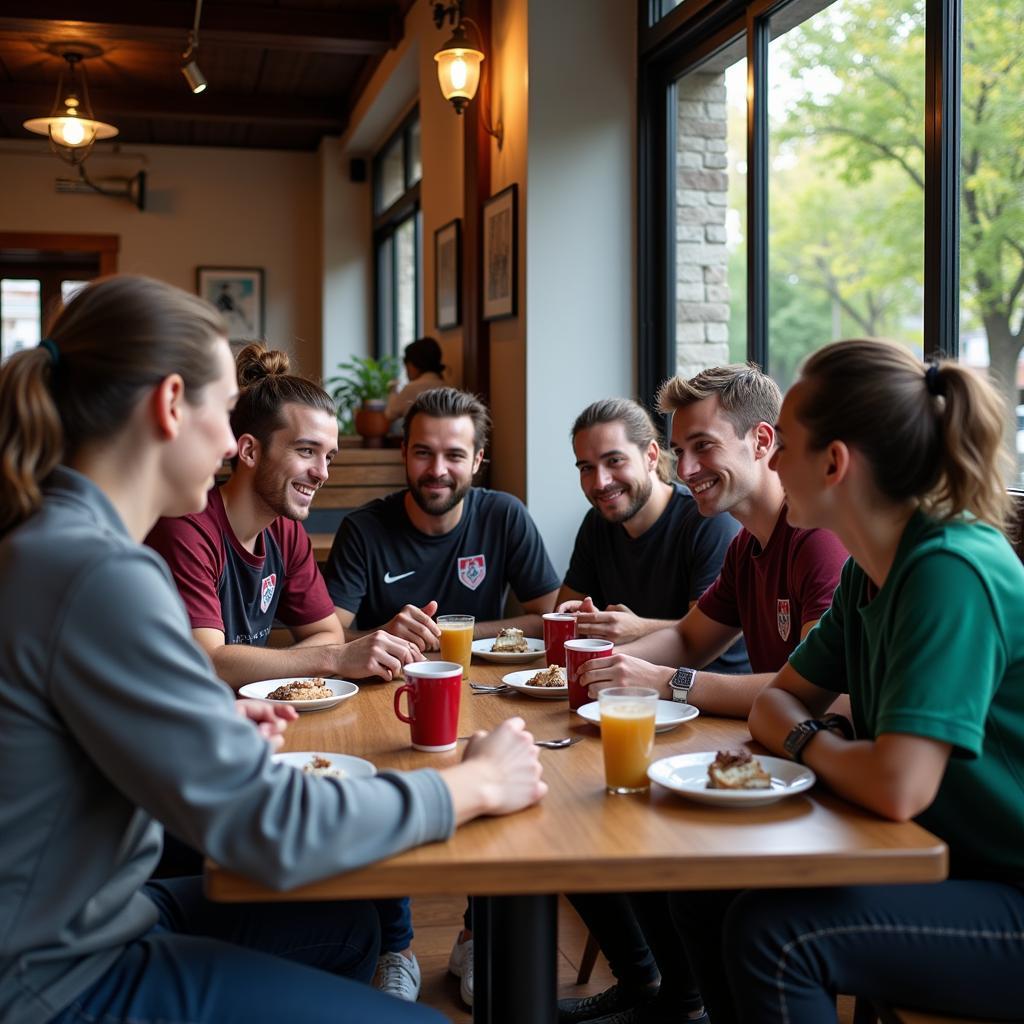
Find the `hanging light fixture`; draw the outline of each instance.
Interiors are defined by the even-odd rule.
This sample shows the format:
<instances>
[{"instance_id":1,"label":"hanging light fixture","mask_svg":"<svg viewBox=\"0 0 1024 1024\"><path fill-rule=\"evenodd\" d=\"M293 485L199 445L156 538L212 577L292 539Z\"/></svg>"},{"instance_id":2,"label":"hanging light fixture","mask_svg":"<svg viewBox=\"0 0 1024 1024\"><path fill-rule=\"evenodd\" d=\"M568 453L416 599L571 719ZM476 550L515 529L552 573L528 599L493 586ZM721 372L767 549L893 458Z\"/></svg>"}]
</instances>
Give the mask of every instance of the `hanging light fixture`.
<instances>
[{"instance_id":1,"label":"hanging light fixture","mask_svg":"<svg viewBox=\"0 0 1024 1024\"><path fill-rule=\"evenodd\" d=\"M188 37L187 49L182 55L182 62L181 70L189 87L194 94L199 94L207 89L207 81L198 65L195 57L199 47L199 26L202 4L202 0L196 0L194 23Z\"/></svg>"},{"instance_id":2,"label":"hanging light fixture","mask_svg":"<svg viewBox=\"0 0 1024 1024\"><path fill-rule=\"evenodd\" d=\"M79 165L87 158L95 141L115 137L119 130L112 125L95 119L89 97L85 68L79 66L86 55L93 56L98 50L85 46L70 48L75 44L64 44L70 47L60 54L66 64L59 77L54 104L48 116L29 119L22 126L33 133L48 136L52 151L71 165Z\"/></svg>"},{"instance_id":3,"label":"hanging light fixture","mask_svg":"<svg viewBox=\"0 0 1024 1024\"><path fill-rule=\"evenodd\" d=\"M438 0L434 3L433 18L436 27L440 29L447 18L453 27L452 35L434 56L437 66L438 78L442 94L460 115L476 94L481 78L481 66L485 58L482 49L472 43L466 33L464 25L471 25L480 37L479 27L470 19L463 16L461 0L446 4ZM493 128L488 120L481 103L481 120L486 131L496 139L500 150L503 140L502 126L500 122Z\"/></svg>"}]
</instances>

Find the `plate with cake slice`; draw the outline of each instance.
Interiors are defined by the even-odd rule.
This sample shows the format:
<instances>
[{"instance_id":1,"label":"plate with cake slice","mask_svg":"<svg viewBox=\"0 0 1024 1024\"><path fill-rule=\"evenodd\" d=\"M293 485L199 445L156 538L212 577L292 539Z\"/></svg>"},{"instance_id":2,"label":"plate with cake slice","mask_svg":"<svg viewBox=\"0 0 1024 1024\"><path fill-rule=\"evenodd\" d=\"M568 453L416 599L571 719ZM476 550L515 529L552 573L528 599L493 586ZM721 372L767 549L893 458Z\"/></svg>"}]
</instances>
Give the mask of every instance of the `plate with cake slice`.
<instances>
[{"instance_id":1,"label":"plate with cake slice","mask_svg":"<svg viewBox=\"0 0 1024 1024\"><path fill-rule=\"evenodd\" d=\"M564 668L556 665L551 665L546 668L538 670L525 670L509 673L503 676L503 682L519 692L529 696L541 699L565 699L568 695L568 687L566 681Z\"/></svg>"},{"instance_id":2,"label":"plate with cake slice","mask_svg":"<svg viewBox=\"0 0 1024 1024\"><path fill-rule=\"evenodd\" d=\"M527 663L535 660L546 652L543 640L524 636L523 630L513 627L508 627L500 630L496 637L476 640L472 643L473 654L486 661L498 663Z\"/></svg>"},{"instance_id":3,"label":"plate with cake slice","mask_svg":"<svg viewBox=\"0 0 1024 1024\"><path fill-rule=\"evenodd\" d=\"M654 761L648 768L648 778L696 802L725 806L748 806L769 804L810 789L816 781L814 773L808 768L785 759L761 755L753 756L746 749L680 754Z\"/></svg>"},{"instance_id":4,"label":"plate with cake slice","mask_svg":"<svg viewBox=\"0 0 1024 1024\"><path fill-rule=\"evenodd\" d=\"M264 700L274 703L289 704L300 712L326 710L357 694L360 688L351 681L318 677L287 677L276 679L256 681L242 686L239 691L239 696Z\"/></svg>"}]
</instances>

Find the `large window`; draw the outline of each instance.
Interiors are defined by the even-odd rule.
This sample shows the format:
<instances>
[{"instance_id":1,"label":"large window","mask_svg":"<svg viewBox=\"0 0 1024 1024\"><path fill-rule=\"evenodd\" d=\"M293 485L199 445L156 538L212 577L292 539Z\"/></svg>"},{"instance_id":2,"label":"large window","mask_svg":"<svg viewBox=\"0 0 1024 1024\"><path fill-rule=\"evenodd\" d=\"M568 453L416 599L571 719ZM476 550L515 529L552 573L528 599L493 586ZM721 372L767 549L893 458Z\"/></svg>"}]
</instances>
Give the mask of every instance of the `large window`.
<instances>
[{"instance_id":1,"label":"large window","mask_svg":"<svg viewBox=\"0 0 1024 1024\"><path fill-rule=\"evenodd\" d=\"M729 359L752 358L786 387L806 353L834 339L866 335L893 337L921 355L956 355L1000 382L1008 401L1007 440L1024 461L1024 159L1024 57L1024 0L967 3L960 0L804 0L713 0L676 9L660 24L641 31L640 95L641 181L641 396L648 400L662 377ZM692 262L703 261L700 281Z\"/></svg>"},{"instance_id":2,"label":"large window","mask_svg":"<svg viewBox=\"0 0 1024 1024\"><path fill-rule=\"evenodd\" d=\"M399 356L403 347L422 334L422 223L419 194L421 174L419 113L414 112L385 144L375 157L373 166L374 232L376 259L376 343L378 356Z\"/></svg>"}]
</instances>

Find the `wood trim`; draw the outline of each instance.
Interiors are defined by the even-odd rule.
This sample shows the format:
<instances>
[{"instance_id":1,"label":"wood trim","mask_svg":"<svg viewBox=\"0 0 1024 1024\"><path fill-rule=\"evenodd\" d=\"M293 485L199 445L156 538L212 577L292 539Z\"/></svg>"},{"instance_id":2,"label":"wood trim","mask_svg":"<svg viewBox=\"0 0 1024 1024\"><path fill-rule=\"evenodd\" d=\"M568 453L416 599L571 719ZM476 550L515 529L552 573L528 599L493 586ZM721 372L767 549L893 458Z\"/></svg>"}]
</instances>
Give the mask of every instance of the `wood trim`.
<instances>
[{"instance_id":1,"label":"wood trim","mask_svg":"<svg viewBox=\"0 0 1024 1024\"><path fill-rule=\"evenodd\" d=\"M47 232L0 232L0 249L24 249L48 251L84 251L102 253L111 252L116 255L119 250L120 240L118 235L55 233Z\"/></svg>"}]
</instances>

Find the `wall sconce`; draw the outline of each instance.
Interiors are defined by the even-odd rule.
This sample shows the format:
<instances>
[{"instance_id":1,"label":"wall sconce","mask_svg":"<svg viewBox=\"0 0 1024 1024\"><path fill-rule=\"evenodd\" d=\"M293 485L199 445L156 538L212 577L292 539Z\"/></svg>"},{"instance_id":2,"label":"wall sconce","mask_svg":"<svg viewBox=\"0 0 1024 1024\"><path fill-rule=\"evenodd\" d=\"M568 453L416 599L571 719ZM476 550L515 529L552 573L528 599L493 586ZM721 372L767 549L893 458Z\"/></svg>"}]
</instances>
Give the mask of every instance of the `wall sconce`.
<instances>
[{"instance_id":1,"label":"wall sconce","mask_svg":"<svg viewBox=\"0 0 1024 1024\"><path fill-rule=\"evenodd\" d=\"M199 47L199 26L202 4L202 0L196 0L193 29L189 33L186 51L182 55L182 62L181 71L191 91L196 95L206 90L208 83L197 63L195 56Z\"/></svg>"},{"instance_id":2,"label":"wall sconce","mask_svg":"<svg viewBox=\"0 0 1024 1024\"><path fill-rule=\"evenodd\" d=\"M95 141L114 137L119 133L117 128L94 118L89 96L84 65L79 72L77 68L85 56L96 56L101 51L87 44L62 44L60 56L67 63L58 80L55 100L49 116L29 119L22 126L33 133L47 136L53 152L68 163L76 166L82 163L89 154Z\"/></svg>"},{"instance_id":3,"label":"wall sconce","mask_svg":"<svg viewBox=\"0 0 1024 1024\"><path fill-rule=\"evenodd\" d=\"M472 26L479 40L481 36L479 28L473 20L462 16L462 0L446 4L440 0L435 1L433 11L433 18L436 28L441 29L446 19L453 25L452 35L435 55L439 83L443 97L451 103L459 116L475 96L481 77L481 66L485 58L481 48L471 43L463 26L468 25ZM495 138L500 150L503 142L503 129L500 120L495 127L490 124L482 101L479 106L481 121L488 134Z\"/></svg>"}]
</instances>

